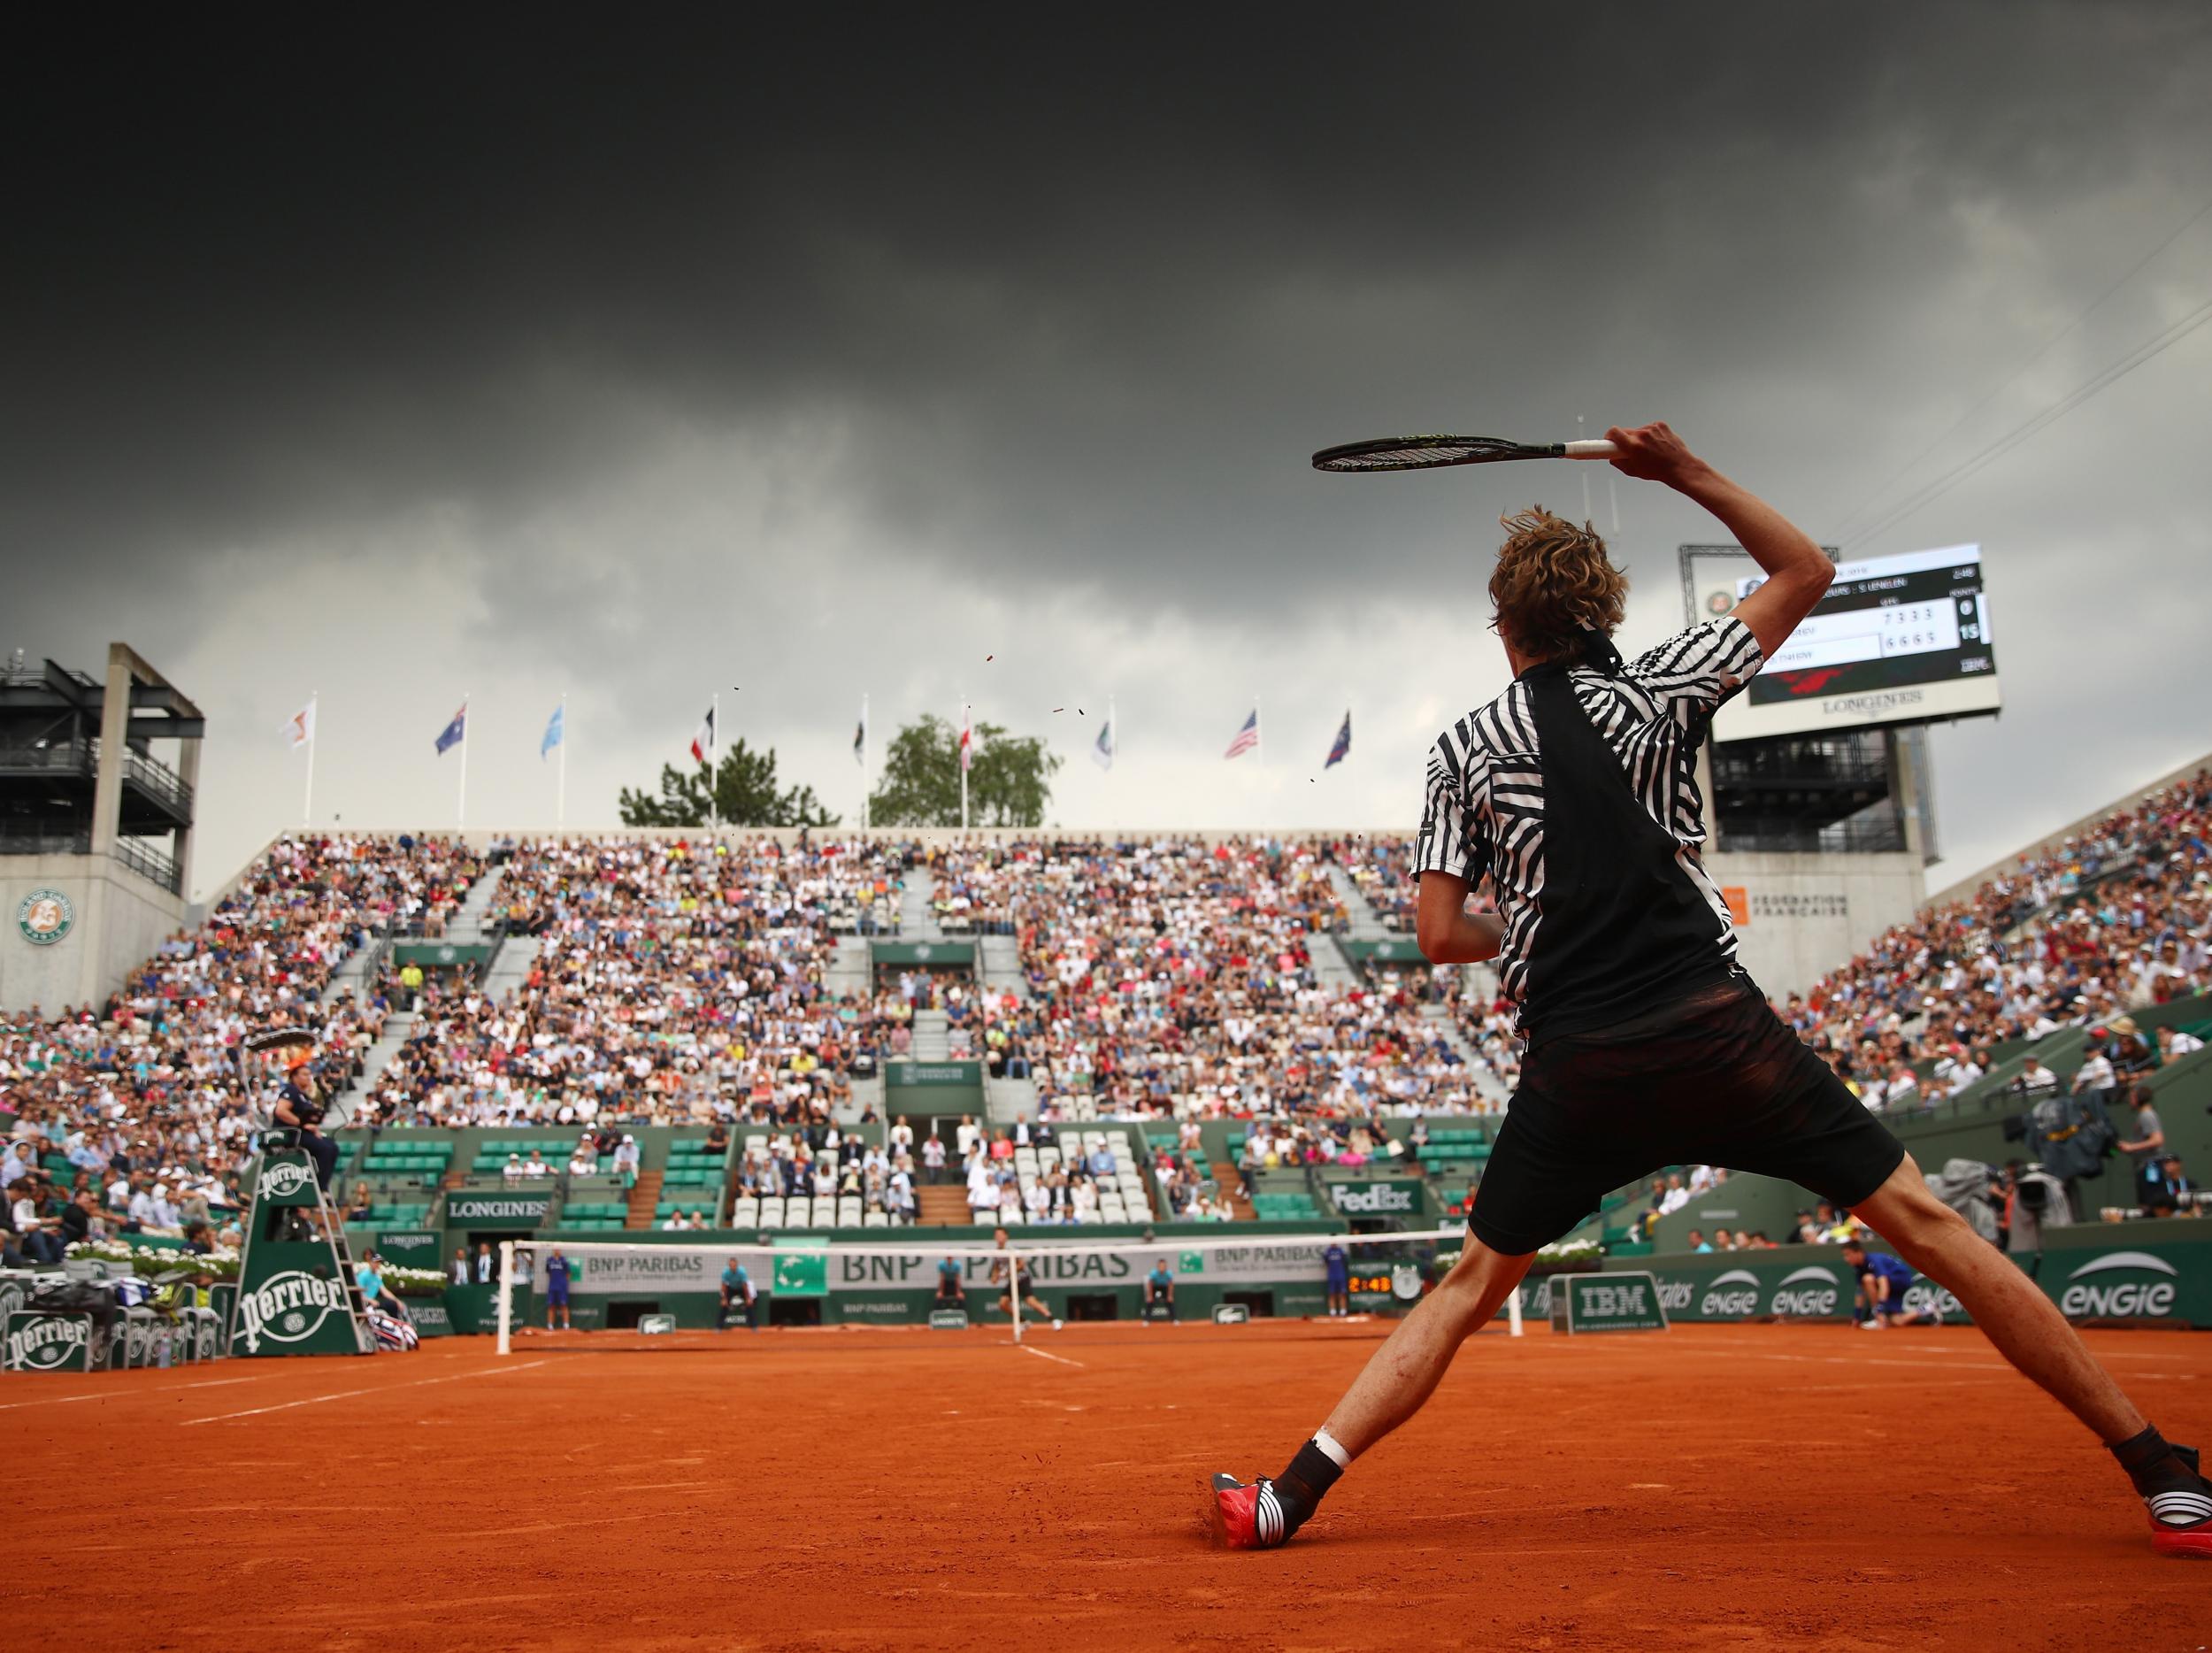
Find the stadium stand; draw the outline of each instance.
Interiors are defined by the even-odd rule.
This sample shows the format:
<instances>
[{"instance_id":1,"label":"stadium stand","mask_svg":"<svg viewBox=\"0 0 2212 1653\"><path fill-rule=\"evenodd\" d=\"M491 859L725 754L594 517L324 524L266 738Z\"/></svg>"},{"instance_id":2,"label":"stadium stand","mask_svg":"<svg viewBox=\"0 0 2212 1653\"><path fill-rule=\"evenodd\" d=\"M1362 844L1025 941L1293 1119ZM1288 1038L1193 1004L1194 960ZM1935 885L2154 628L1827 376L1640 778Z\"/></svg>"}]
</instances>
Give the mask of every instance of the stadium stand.
<instances>
[{"instance_id":1,"label":"stadium stand","mask_svg":"<svg viewBox=\"0 0 2212 1653\"><path fill-rule=\"evenodd\" d=\"M355 1111L336 1185L372 1226L429 1224L456 1188L503 1185L511 1154L544 1165L559 1221L588 1231L689 1224L788 1228L916 1222L923 1206L1004 1220L1179 1220L1319 1212L1326 1176L1386 1168L1424 1177L1440 1211L1457 1207L1479 1173L1516 1062L1509 1018L1466 972L1338 972L1332 950L1349 926L1340 873L1386 920L1404 921L1404 841L1161 836L1113 842L1012 837L957 849L832 836L794 842L656 834L472 845L417 834L284 837L135 972L108 1003L31 1011L0 1020L10 1220L46 1226L77 1191L92 1192L94 1229L220 1242L253 1138L228 1052L250 1031L300 1025L318 1034L317 1080ZM1779 1009L1863 1098L1908 1126L1999 1117L2030 1048L2069 1086L2085 1062L2159 1075L2168 1045L2212 1034L2193 1007L2212 984L2212 775L2202 773L2141 800L1894 930ZM856 1101L853 1080L913 1054L913 1026L941 1017L948 1050L1037 1086L1037 1118L993 1123L929 1180L920 1140ZM1012 938L1018 981L911 967L853 992L828 987L841 938L893 933L911 873L944 933ZM495 994L486 967L395 969L395 942L442 938L481 889L488 948L527 937L536 953ZM1632 1247L1651 1232L1647 1189L1619 1190L1585 1232Z\"/></svg>"}]
</instances>

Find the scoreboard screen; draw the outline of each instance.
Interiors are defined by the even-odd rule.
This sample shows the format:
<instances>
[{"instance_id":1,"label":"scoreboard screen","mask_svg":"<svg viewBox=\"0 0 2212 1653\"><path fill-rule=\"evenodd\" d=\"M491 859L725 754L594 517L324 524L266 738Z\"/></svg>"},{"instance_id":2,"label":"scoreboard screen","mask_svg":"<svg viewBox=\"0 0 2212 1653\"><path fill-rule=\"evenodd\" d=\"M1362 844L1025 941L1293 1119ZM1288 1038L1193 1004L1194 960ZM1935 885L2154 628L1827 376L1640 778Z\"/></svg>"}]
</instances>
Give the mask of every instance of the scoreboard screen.
<instances>
[{"instance_id":1,"label":"scoreboard screen","mask_svg":"<svg viewBox=\"0 0 2212 1653\"><path fill-rule=\"evenodd\" d=\"M1978 544L1839 563L1832 588L1744 692L1722 709L1713 728L1717 740L1845 729L1891 722L1920 722L1997 711L2001 704L1989 611ZM1739 601L1758 588L1765 577L1755 571L1733 580L1732 600ZM1715 600L1709 611L1730 605Z\"/></svg>"}]
</instances>

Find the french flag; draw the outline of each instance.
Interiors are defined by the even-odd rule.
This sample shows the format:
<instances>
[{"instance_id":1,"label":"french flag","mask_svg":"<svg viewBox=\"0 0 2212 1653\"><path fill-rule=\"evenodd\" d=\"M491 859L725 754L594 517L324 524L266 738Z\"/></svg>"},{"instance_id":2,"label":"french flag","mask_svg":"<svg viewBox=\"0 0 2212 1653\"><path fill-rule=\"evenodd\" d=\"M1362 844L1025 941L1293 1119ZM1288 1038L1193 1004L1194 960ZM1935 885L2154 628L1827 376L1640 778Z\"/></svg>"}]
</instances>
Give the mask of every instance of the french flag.
<instances>
[{"instance_id":1,"label":"french flag","mask_svg":"<svg viewBox=\"0 0 2212 1653\"><path fill-rule=\"evenodd\" d=\"M695 762L703 765L709 763L716 744L716 709L711 703L690 742L689 751Z\"/></svg>"}]
</instances>

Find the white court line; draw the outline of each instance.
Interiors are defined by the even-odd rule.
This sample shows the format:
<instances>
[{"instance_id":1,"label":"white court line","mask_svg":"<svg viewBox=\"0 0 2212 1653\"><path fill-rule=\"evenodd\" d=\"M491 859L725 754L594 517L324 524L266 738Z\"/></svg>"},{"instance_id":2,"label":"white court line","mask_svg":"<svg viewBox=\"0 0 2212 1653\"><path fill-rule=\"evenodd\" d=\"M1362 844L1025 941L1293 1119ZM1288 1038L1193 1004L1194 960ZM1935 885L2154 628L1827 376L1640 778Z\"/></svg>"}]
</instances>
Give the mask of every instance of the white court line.
<instances>
[{"instance_id":1,"label":"white court line","mask_svg":"<svg viewBox=\"0 0 2212 1653\"><path fill-rule=\"evenodd\" d=\"M187 1426L269 1413L346 1398L473 1378L501 1375L549 1364L549 1357L518 1365L338 1392L219 1415L184 1421Z\"/></svg>"},{"instance_id":2,"label":"white court line","mask_svg":"<svg viewBox=\"0 0 2212 1653\"><path fill-rule=\"evenodd\" d=\"M1018 1346L1025 1352L1039 1357L1072 1367L1084 1368L1086 1364L1051 1354L1026 1344Z\"/></svg>"},{"instance_id":3,"label":"white court line","mask_svg":"<svg viewBox=\"0 0 2212 1653\"><path fill-rule=\"evenodd\" d=\"M157 1395L260 1380L275 1373L261 1373L249 1376L166 1386L148 1389L111 1389L70 1395L0 1403L0 1411L39 1405L67 1403L150 1394Z\"/></svg>"}]
</instances>

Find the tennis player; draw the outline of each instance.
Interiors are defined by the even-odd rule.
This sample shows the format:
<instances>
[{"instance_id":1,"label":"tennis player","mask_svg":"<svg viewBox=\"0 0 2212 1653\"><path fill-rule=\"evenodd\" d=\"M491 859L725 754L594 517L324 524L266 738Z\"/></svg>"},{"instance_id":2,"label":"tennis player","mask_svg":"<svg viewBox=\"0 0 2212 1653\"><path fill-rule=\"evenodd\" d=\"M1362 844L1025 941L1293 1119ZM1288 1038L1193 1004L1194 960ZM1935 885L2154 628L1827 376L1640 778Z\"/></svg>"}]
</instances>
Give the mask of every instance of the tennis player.
<instances>
[{"instance_id":1,"label":"tennis player","mask_svg":"<svg viewBox=\"0 0 2212 1653\"><path fill-rule=\"evenodd\" d=\"M1790 1180L1853 1211L1919 1272L1949 1288L2002 1355L2097 1434L2145 1501L2161 1553L2212 1557L2212 1494L2192 1449L2170 1446L2139 1413L2036 1285L1932 1195L1903 1147L1778 1018L1737 963L1728 909L1699 859L1704 831L1693 760L1716 709L1747 684L1827 590L1833 567L1814 542L1771 508L1701 462L1664 424L1609 432L1622 473L1671 486L1714 513L1767 575L1728 615L1692 627L1625 666L1609 639L1624 615L1625 583L1596 535L1539 509L1511 519L1488 588L1515 682L1440 734L1429 757L1425 812L1415 854L1421 950L1437 965L1494 960L1527 1045L1518 1086L1477 1191L1461 1262L1398 1326L1280 1477L1247 1484L1217 1474L1208 1499L1218 1538L1231 1548L1272 1548L1289 1540L1353 1460L1420 1410L1468 1336L1492 1320L1538 1250L1596 1210L1602 1194L1671 1164L1709 1164ZM1469 914L1466 898L1486 876L1494 888L1496 913Z\"/></svg>"}]
</instances>

